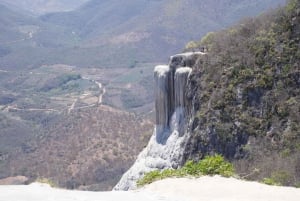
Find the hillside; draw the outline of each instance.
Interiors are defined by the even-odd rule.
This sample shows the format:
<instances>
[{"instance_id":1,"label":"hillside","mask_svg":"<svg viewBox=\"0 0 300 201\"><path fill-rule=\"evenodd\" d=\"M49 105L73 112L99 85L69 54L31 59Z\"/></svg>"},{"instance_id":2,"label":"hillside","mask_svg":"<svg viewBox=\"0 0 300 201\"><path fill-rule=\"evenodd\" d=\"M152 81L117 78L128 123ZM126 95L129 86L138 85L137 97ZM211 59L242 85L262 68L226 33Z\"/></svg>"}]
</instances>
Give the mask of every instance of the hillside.
<instances>
[{"instance_id":1,"label":"hillside","mask_svg":"<svg viewBox=\"0 0 300 201\"><path fill-rule=\"evenodd\" d=\"M33 14L43 14L52 12L65 11L69 11L77 8L85 2L88 0L75 0L77 1L69 0L16 0L12 1L8 0L0 0L0 3L5 3L6 5L27 11L31 12Z\"/></svg>"},{"instance_id":2,"label":"hillside","mask_svg":"<svg viewBox=\"0 0 300 201\"><path fill-rule=\"evenodd\" d=\"M29 14L18 9L3 5L0 2L0 25L1 29L0 40L0 69L9 70L17 70L21 71L26 69L37 68L44 64L57 64L58 58L62 56L57 53L68 46L73 45L77 39L72 33L65 28L40 21L39 19Z\"/></svg>"},{"instance_id":3,"label":"hillside","mask_svg":"<svg viewBox=\"0 0 300 201\"><path fill-rule=\"evenodd\" d=\"M42 178L46 178L58 186L71 189L78 188L85 190L110 190L119 178L135 159L135 157L146 143L152 131L152 126L151 122L144 121L136 117L132 114L116 110L106 106L102 106L97 108L93 107L72 111L71 115L65 114L53 114L44 119L43 126L36 127L40 132L33 133L33 136L23 136L20 129L19 135L12 133L12 125L8 125L2 134L12 134L4 139L1 135L1 177L6 177L12 175L24 175L31 181ZM23 127L21 120L14 122L8 122L18 124L21 130L26 132ZM42 112L31 112L31 115L46 117ZM11 146L2 145L4 141Z\"/></svg>"},{"instance_id":4,"label":"hillside","mask_svg":"<svg viewBox=\"0 0 300 201\"><path fill-rule=\"evenodd\" d=\"M208 51L206 56L198 60L194 68L189 85L189 91L187 95L190 99L194 113L191 117L190 127L192 135L186 148L186 158L197 160L206 154L215 153L221 153L235 163L237 170L244 178L260 180L264 178L269 178L274 182L282 184L299 186L300 178L300 115L300 68L299 64L300 58L299 46L300 38L300 2L296 0L291 0L285 8L253 18L245 20L240 24L220 32L210 33L200 41L194 43L194 48L203 48Z\"/></svg>"},{"instance_id":5,"label":"hillside","mask_svg":"<svg viewBox=\"0 0 300 201\"><path fill-rule=\"evenodd\" d=\"M41 17L42 20L56 24L70 27L82 40L79 46L91 49L98 52L101 59L102 66L114 66L120 64L127 66L139 62L152 62L163 61L170 55L180 51L183 45L188 41L192 39L197 39L209 31L212 31L223 28L235 22L242 17L256 15L265 10L271 7L275 7L280 3L285 2L280 0L274 1L238 1L202 1L190 0L186 1L178 0L175 2L170 0L164 1L133 0L120 2L116 0L108 1L100 1L92 0L77 10L69 13L55 13L46 15ZM197 26L192 25L197 24Z\"/></svg>"},{"instance_id":6,"label":"hillside","mask_svg":"<svg viewBox=\"0 0 300 201\"><path fill-rule=\"evenodd\" d=\"M63 65L54 65L52 66L43 66L34 70L17 72L11 71L0 71L0 179L10 176L19 175L27 176L31 181L40 178L48 178L59 186L66 188L78 188L94 190L106 190L112 188L124 171L129 167L145 144L152 133L152 123L144 116L139 114L149 110L152 108L151 99L149 104L149 99L147 82L139 83L147 78L142 72L147 72L146 68L137 68L130 71L126 69L104 70L94 69L82 70L75 67ZM126 112L116 107L134 110L137 114ZM110 78L115 77L115 81Z\"/></svg>"},{"instance_id":7,"label":"hillside","mask_svg":"<svg viewBox=\"0 0 300 201\"><path fill-rule=\"evenodd\" d=\"M32 25L36 24L36 20L32 17L20 12L10 9L6 6L0 4L0 16L1 14L0 22L1 28L0 43L1 45L7 43L11 41L19 40L23 38L21 32L17 31L17 27L20 26L28 24ZM5 56L2 52L1 57Z\"/></svg>"}]
</instances>

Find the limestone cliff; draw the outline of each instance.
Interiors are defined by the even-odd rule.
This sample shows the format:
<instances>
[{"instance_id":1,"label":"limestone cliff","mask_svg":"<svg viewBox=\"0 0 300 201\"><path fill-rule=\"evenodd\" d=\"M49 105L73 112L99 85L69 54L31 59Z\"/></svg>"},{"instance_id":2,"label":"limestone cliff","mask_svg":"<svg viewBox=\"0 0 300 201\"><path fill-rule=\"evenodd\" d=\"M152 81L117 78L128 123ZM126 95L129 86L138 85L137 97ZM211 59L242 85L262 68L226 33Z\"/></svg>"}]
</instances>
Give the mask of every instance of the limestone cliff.
<instances>
[{"instance_id":1,"label":"limestone cliff","mask_svg":"<svg viewBox=\"0 0 300 201\"><path fill-rule=\"evenodd\" d=\"M189 77L192 71L191 67L197 59L195 59L205 54L198 52L196 53L189 53L179 54L171 57L169 65L160 65L155 67L154 71L155 93L155 101L156 123L154 132L147 147L141 152L133 166L125 173L114 189L117 190L125 190L134 189L136 186L136 181L140 178L147 172L158 169L172 168L176 168L182 164L183 155L189 135L186 129L186 116L188 115L190 103L186 95L187 86Z\"/></svg>"}]
</instances>

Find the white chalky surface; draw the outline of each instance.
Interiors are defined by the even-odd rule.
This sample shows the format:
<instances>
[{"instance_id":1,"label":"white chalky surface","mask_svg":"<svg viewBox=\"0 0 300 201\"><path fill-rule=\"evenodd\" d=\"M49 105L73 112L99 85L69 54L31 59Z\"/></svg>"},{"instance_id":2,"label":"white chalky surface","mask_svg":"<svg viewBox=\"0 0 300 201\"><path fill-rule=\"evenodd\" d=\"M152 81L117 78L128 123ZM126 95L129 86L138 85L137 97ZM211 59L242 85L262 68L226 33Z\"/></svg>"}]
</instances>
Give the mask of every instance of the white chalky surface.
<instances>
[{"instance_id":1,"label":"white chalky surface","mask_svg":"<svg viewBox=\"0 0 300 201\"><path fill-rule=\"evenodd\" d=\"M244 181L231 178L224 178L219 176L211 177L206 176L197 179L179 178L167 179L153 183L141 189L133 191L90 192L74 191L52 188L47 185L36 183L26 186L0 186L0 201L299 201L300 197L300 189L289 187L270 186L254 182Z\"/></svg>"}]
</instances>

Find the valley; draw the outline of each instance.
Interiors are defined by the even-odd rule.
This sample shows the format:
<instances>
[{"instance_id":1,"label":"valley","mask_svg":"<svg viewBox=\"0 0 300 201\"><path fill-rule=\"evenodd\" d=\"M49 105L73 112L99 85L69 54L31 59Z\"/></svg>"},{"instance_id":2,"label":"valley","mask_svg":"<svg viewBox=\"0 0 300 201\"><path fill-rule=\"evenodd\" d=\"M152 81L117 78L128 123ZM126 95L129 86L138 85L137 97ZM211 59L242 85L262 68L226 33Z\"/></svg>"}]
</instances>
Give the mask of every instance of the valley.
<instances>
[{"instance_id":1,"label":"valley","mask_svg":"<svg viewBox=\"0 0 300 201\"><path fill-rule=\"evenodd\" d=\"M31 71L18 72L4 71L0 72L4 79L1 80L0 106L1 124L0 146L1 160L1 177L6 177L12 175L25 175L32 181L42 176L55 181L60 187L91 189L110 189L113 185L133 161L152 133L152 124L151 116L145 116L153 106L151 96L146 94L152 90L149 85L140 86L139 82L147 77L150 72L149 68L139 67L132 69L98 69L94 68L82 69L72 66L59 64L49 66L45 65ZM124 94L125 90L136 91L136 95L128 96ZM149 104L137 104L136 101L142 101ZM139 98L138 94L145 94L143 99ZM85 159L84 154L88 154L91 158ZM129 112L123 111L125 104ZM51 163L60 164L61 169ZM83 166L88 167L86 174ZM63 142L73 143L67 146ZM112 173L114 177L109 178Z\"/></svg>"}]
</instances>

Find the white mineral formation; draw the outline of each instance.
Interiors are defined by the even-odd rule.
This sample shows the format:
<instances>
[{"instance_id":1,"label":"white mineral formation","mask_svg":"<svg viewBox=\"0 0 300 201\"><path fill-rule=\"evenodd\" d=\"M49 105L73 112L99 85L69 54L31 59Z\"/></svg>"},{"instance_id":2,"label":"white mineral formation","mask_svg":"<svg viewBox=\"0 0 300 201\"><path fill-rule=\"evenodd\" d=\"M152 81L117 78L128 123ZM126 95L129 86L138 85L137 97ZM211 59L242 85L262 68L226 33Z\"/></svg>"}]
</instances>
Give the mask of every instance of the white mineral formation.
<instances>
[{"instance_id":1,"label":"white mineral formation","mask_svg":"<svg viewBox=\"0 0 300 201\"><path fill-rule=\"evenodd\" d=\"M170 70L169 66L165 65L160 65L155 67L154 72L154 80L155 98L156 122L157 127L156 125L157 130L163 131L168 128L169 120L170 107L169 100L169 96L170 88L169 83L171 78L170 77Z\"/></svg>"},{"instance_id":2,"label":"white mineral formation","mask_svg":"<svg viewBox=\"0 0 300 201\"><path fill-rule=\"evenodd\" d=\"M185 119L187 103L186 94L186 87L189 76L192 71L191 67L184 66L186 59L196 55L190 53L186 54L181 54L171 57L170 65L162 65L156 66L154 70L156 122L154 133L147 146L139 155L135 163L123 176L119 182L115 187L114 190L130 190L136 188L136 181L142 177L146 173L153 170L171 168L176 168L182 164L183 152L188 136L185 132Z\"/></svg>"},{"instance_id":3,"label":"white mineral formation","mask_svg":"<svg viewBox=\"0 0 300 201\"><path fill-rule=\"evenodd\" d=\"M270 186L254 182L244 181L231 178L223 178L219 176L210 177L205 176L197 179L177 178L167 179L155 182L141 189L133 191L93 192L57 189L51 187L44 184L35 183L30 185L22 186L0 186L0 201L40 201L44 200L49 201L299 201L300 193L300 189L289 187Z\"/></svg>"}]
</instances>

